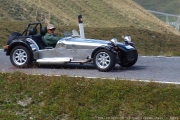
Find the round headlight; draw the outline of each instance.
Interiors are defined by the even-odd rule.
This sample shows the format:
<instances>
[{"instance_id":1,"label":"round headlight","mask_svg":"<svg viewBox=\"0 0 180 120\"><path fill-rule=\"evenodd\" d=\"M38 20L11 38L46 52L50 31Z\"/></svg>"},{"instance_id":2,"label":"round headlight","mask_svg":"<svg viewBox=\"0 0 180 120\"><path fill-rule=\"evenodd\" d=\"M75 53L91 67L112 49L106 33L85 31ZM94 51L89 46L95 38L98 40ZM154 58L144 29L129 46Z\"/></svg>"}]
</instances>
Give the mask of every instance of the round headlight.
<instances>
[{"instance_id":1,"label":"round headlight","mask_svg":"<svg viewBox=\"0 0 180 120\"><path fill-rule=\"evenodd\" d=\"M127 43L131 42L131 37L129 36L125 36L124 38L124 42L125 41L129 42Z\"/></svg>"},{"instance_id":2,"label":"round headlight","mask_svg":"<svg viewBox=\"0 0 180 120\"><path fill-rule=\"evenodd\" d=\"M117 43L117 39L116 38L112 38L110 41L112 42L110 43L116 44Z\"/></svg>"}]
</instances>

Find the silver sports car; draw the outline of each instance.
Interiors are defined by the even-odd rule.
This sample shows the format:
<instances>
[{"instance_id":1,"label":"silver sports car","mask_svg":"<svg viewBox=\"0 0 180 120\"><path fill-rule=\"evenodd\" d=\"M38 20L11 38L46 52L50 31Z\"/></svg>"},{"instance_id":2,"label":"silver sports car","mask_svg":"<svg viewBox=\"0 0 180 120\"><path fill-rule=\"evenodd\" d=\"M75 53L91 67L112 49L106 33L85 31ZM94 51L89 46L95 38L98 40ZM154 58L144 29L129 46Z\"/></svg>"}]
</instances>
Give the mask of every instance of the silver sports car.
<instances>
[{"instance_id":1,"label":"silver sports car","mask_svg":"<svg viewBox=\"0 0 180 120\"><path fill-rule=\"evenodd\" d=\"M5 54L10 56L11 63L15 66L20 67L25 67L29 66L33 62L40 64L57 64L78 63L82 64L87 62L93 63L95 67L100 71L106 72L109 71L117 64L121 65L123 67L129 67L133 66L136 62L138 58L138 54L135 48L130 36L125 36L123 42L117 42L117 38L113 38L109 41L85 38L83 24L81 14L78 17L79 22L80 34L75 30L72 30L72 33L66 32L64 34L64 38L60 39L55 46L49 46L45 45L44 40L44 36L47 32L47 28L42 26L41 22L33 23L29 23L23 33L21 34L17 32L13 32L10 36L8 40L7 44L4 48Z\"/></svg>"}]
</instances>

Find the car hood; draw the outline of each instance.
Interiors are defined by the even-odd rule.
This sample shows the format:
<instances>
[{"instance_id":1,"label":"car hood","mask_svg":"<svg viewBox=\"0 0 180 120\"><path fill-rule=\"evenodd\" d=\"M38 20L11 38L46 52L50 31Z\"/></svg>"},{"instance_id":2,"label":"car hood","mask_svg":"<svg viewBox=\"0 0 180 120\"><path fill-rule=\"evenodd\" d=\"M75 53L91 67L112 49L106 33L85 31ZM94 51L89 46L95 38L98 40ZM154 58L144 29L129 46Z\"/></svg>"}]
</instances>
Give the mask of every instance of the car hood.
<instances>
[{"instance_id":1,"label":"car hood","mask_svg":"<svg viewBox=\"0 0 180 120\"><path fill-rule=\"evenodd\" d=\"M79 44L84 45L82 44L87 45L97 45L95 46L103 45L107 45L107 44L111 42L109 41L102 40L92 39L88 39L76 38L64 39L65 38L61 39L61 42L68 44Z\"/></svg>"},{"instance_id":2,"label":"car hood","mask_svg":"<svg viewBox=\"0 0 180 120\"><path fill-rule=\"evenodd\" d=\"M92 43L97 44L106 45L112 43L108 40L104 40L90 39L85 39L83 40L87 43ZM121 42L117 42L117 45L120 46L125 46L125 44Z\"/></svg>"},{"instance_id":3,"label":"car hood","mask_svg":"<svg viewBox=\"0 0 180 120\"><path fill-rule=\"evenodd\" d=\"M63 42L65 44L72 44L77 45L92 46L98 46L96 47L101 46L105 46L111 43L111 42L107 40L93 39L89 39L75 38L70 37L68 38L64 38L59 41L59 42ZM119 45L117 46L125 46L124 43L120 42L116 43Z\"/></svg>"}]
</instances>

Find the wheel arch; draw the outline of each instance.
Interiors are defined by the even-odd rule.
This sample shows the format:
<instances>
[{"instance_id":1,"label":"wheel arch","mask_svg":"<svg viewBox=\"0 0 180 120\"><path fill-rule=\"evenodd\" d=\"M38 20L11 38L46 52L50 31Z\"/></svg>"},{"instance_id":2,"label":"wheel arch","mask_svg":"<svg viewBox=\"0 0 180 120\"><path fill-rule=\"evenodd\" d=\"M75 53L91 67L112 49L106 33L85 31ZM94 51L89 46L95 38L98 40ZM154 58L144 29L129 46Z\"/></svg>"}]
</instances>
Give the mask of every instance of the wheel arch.
<instances>
[{"instance_id":1,"label":"wheel arch","mask_svg":"<svg viewBox=\"0 0 180 120\"><path fill-rule=\"evenodd\" d=\"M6 55L10 55L11 52L14 47L19 46L23 46L27 48L29 50L31 58L32 58L33 54L30 46L28 46L30 45L24 42L13 42L9 47L6 53Z\"/></svg>"},{"instance_id":2,"label":"wheel arch","mask_svg":"<svg viewBox=\"0 0 180 120\"><path fill-rule=\"evenodd\" d=\"M99 46L101 47L97 47L96 50L95 48L91 55L91 57L92 59L94 55L97 51L101 49L105 49L109 51L111 51L110 47L106 46Z\"/></svg>"}]
</instances>

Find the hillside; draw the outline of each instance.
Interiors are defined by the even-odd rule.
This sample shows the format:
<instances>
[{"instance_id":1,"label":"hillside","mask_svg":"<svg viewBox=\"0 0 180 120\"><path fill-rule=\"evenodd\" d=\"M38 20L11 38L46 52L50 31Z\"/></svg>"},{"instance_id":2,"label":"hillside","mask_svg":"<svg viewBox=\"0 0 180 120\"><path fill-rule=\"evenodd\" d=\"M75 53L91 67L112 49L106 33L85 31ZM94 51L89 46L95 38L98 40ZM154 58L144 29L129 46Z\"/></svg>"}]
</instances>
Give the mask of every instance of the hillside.
<instances>
[{"instance_id":1,"label":"hillside","mask_svg":"<svg viewBox=\"0 0 180 120\"><path fill-rule=\"evenodd\" d=\"M121 0L93 0L89 1L85 0L50 0L52 1L44 0L0 0L0 21L25 21L29 22L40 21L45 23L49 23L49 22L53 23L57 25L66 25L77 26L77 16L80 12L83 16L85 27L132 27L140 29L147 29L153 31L168 33L173 33L178 34L180 33L168 26L163 22L158 19L153 15L148 12L142 7L131 0L125 0L127 1Z\"/></svg>"},{"instance_id":2,"label":"hillside","mask_svg":"<svg viewBox=\"0 0 180 120\"><path fill-rule=\"evenodd\" d=\"M130 35L140 55L155 55L176 56L180 56L179 47L180 43L179 36L179 32L168 26L163 22L156 18L155 16L148 12L142 7L134 2L130 0L114 0L110 1L106 0L91 0L90 2L86 0L73 0L69 1L61 0L51 0L51 4L48 0L0 0L0 22L1 20L0 29L0 39L1 37L0 46L1 49L7 42L8 37L13 31L22 32L25 28L27 23L30 22L40 21L44 23L44 25L50 22L56 25L57 29L56 33L61 36L64 31L74 29L78 30L78 23L77 16L80 12L83 16L84 23L85 29L85 36L88 38L94 38L106 40L110 40L111 38L116 37L119 41L123 41L122 36L126 35Z\"/></svg>"},{"instance_id":3,"label":"hillside","mask_svg":"<svg viewBox=\"0 0 180 120\"><path fill-rule=\"evenodd\" d=\"M144 2L144 0L132 0L136 2L143 7L148 10L152 10L154 11L161 12L169 14L173 14L174 15L179 16L180 12L180 6L179 8L180 2L177 0L157 0L159 1L155 0L157 1L153 0L149 0L148 2ZM165 22L167 21L167 16L159 14L158 14L152 13L161 20ZM178 18L179 17L169 16L168 17L168 21L171 22L177 22L179 21Z\"/></svg>"},{"instance_id":4,"label":"hillside","mask_svg":"<svg viewBox=\"0 0 180 120\"><path fill-rule=\"evenodd\" d=\"M146 9L151 10L162 12L170 14L180 15L180 7L179 7L180 5L180 1L178 0L148 0L148 2L144 2L144 0L134 0L132 1L136 2L142 6Z\"/></svg>"}]
</instances>

